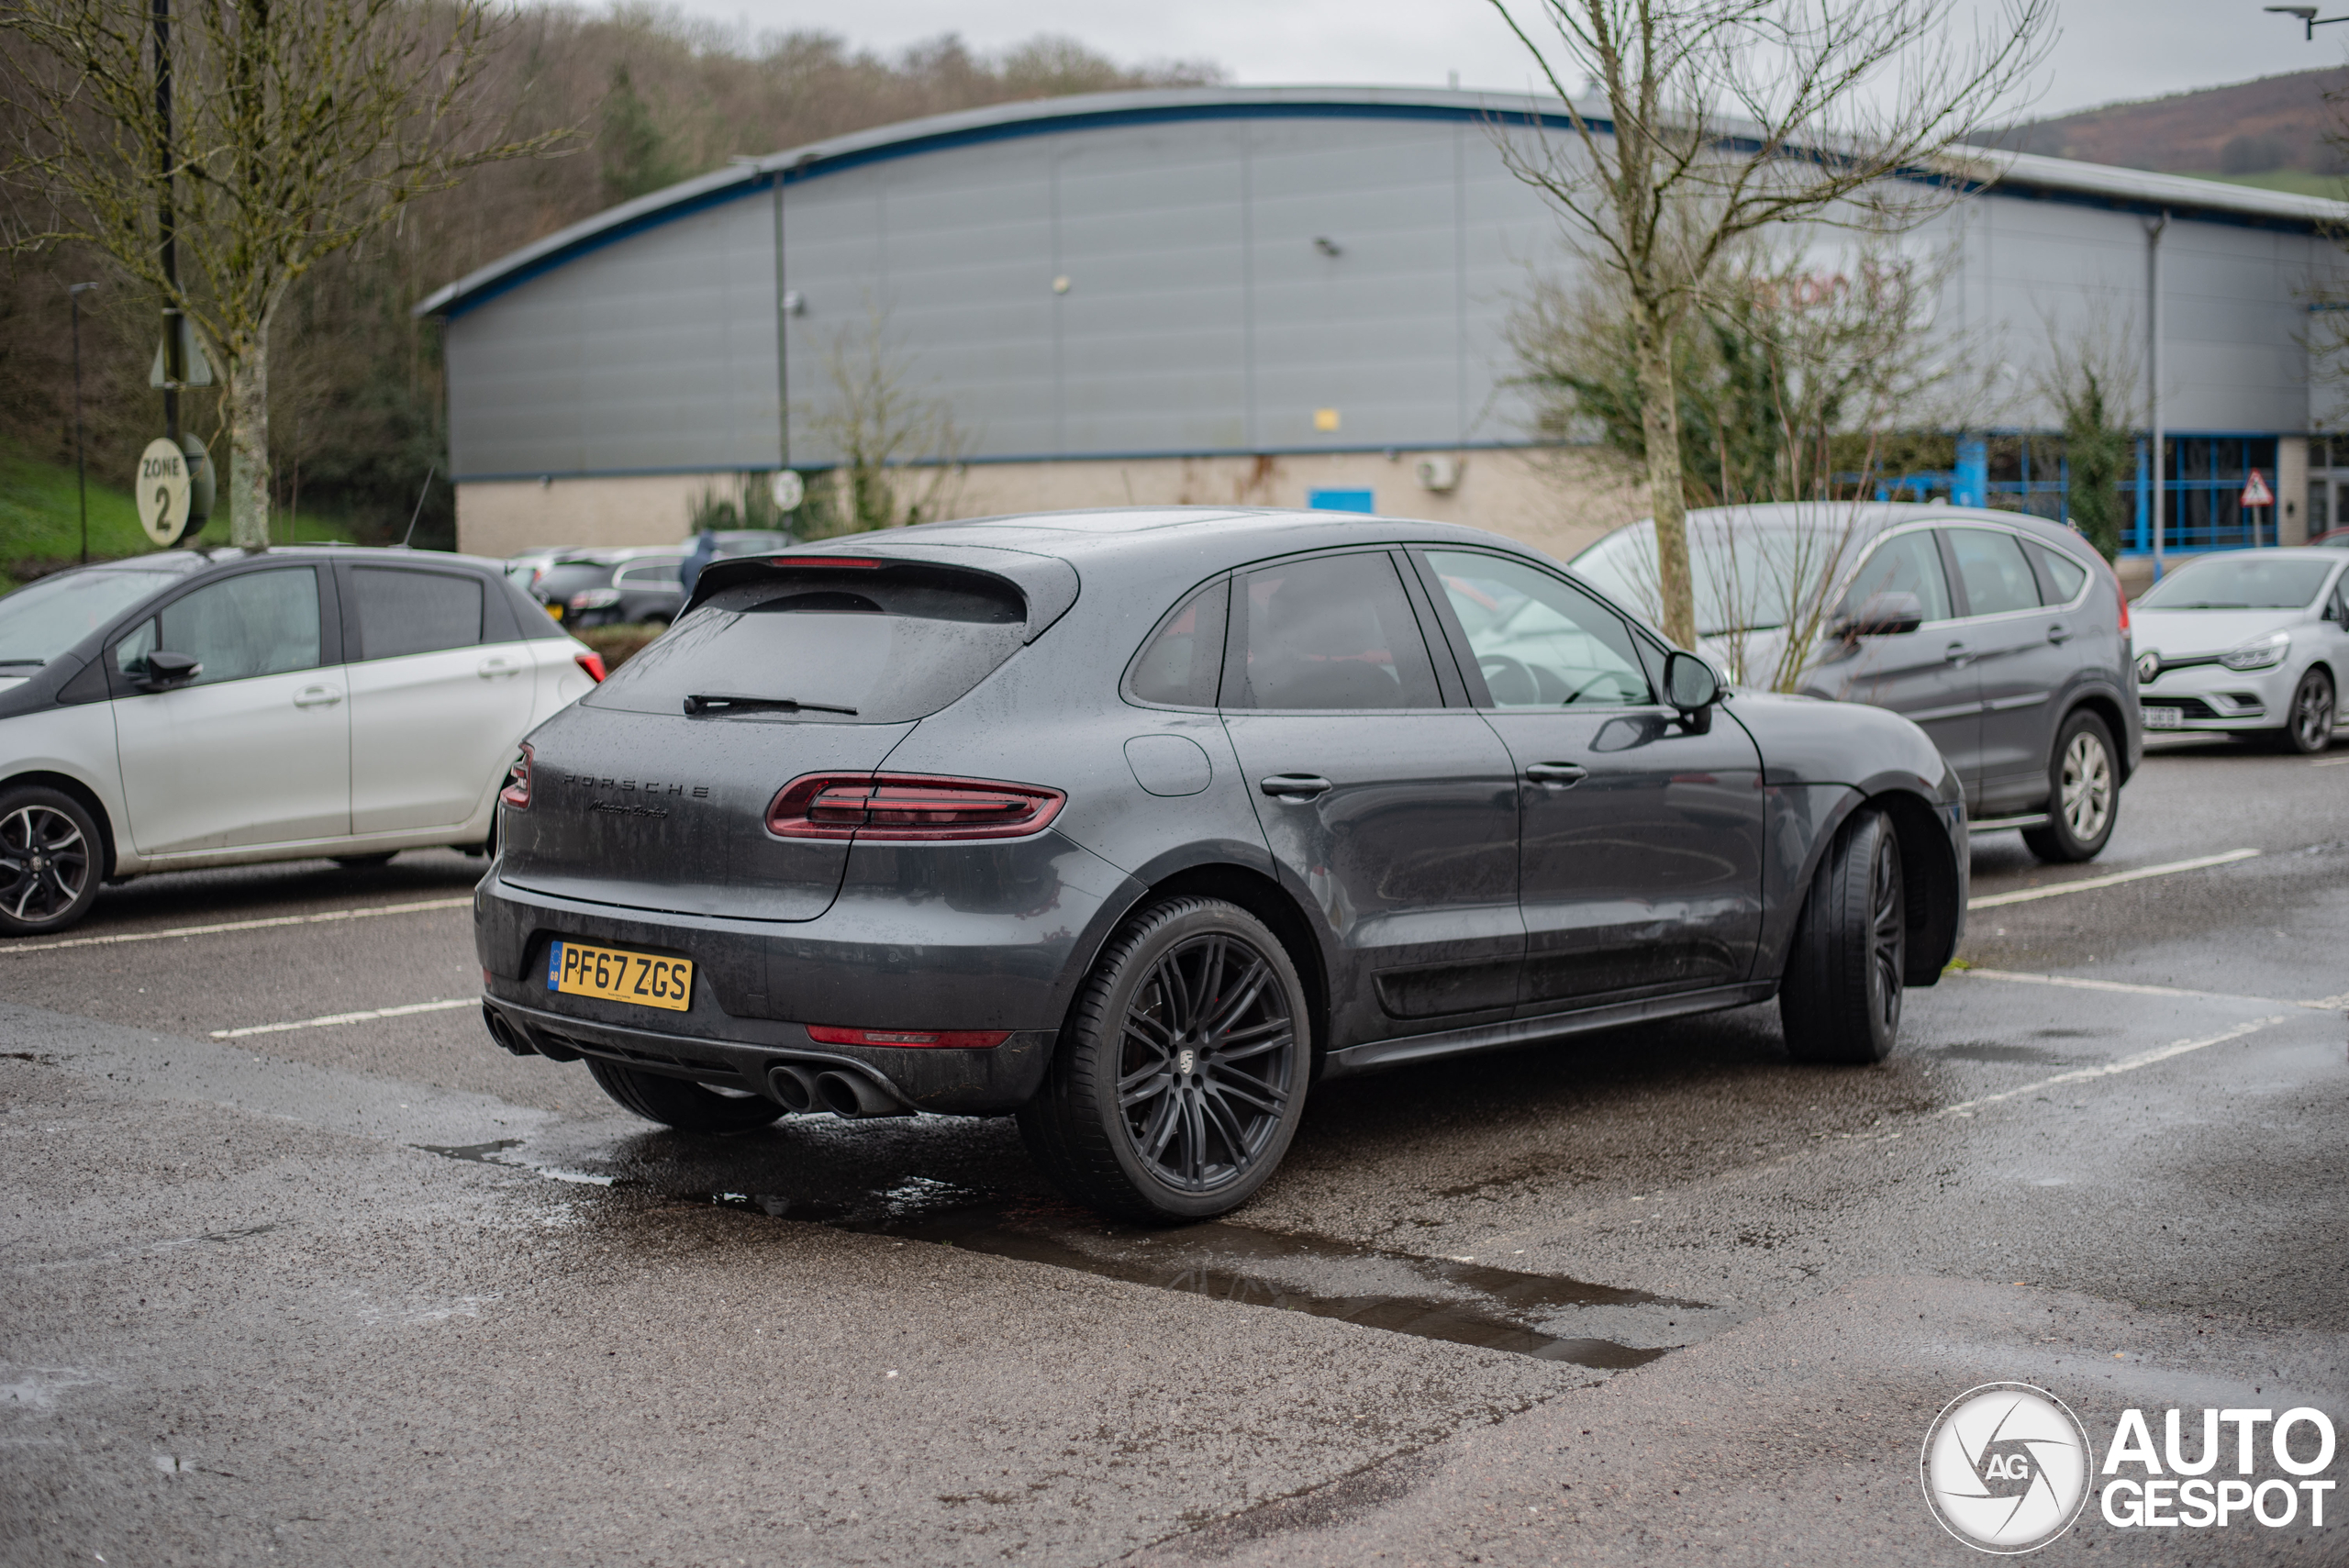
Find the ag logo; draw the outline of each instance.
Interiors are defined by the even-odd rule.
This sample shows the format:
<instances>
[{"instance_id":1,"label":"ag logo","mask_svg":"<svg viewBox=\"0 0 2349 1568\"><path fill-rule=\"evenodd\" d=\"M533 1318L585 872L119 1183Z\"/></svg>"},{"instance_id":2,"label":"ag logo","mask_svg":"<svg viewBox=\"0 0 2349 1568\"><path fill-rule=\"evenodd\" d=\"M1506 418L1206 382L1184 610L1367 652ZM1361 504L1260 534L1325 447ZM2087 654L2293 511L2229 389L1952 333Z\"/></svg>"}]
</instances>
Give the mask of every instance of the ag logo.
<instances>
[{"instance_id":1,"label":"ag logo","mask_svg":"<svg viewBox=\"0 0 2349 1568\"><path fill-rule=\"evenodd\" d=\"M1998 1554L2023 1554L2049 1544L2070 1528L2087 1501L2093 1461L2085 1429L2065 1406L2043 1390L2020 1383L1996 1383L1969 1390L1944 1407L1927 1434L1921 1459L1922 1487L1935 1517L1953 1535L1976 1549Z\"/></svg>"}]
</instances>

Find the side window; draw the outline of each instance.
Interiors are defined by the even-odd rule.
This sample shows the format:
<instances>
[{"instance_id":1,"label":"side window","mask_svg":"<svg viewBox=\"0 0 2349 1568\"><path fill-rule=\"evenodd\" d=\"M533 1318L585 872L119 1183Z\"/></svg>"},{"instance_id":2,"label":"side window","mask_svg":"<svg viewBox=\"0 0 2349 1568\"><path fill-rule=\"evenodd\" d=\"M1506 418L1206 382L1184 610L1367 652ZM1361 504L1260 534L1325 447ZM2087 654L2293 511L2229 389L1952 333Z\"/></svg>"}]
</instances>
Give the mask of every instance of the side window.
<instances>
[{"instance_id":1,"label":"side window","mask_svg":"<svg viewBox=\"0 0 2349 1568\"><path fill-rule=\"evenodd\" d=\"M1230 582L1223 579L1195 595L1159 628L1135 662L1129 690L1140 701L1182 706L1214 707L1224 648Z\"/></svg>"},{"instance_id":2,"label":"side window","mask_svg":"<svg viewBox=\"0 0 2349 1568\"><path fill-rule=\"evenodd\" d=\"M189 655L202 666L194 684L206 685L313 668L320 663L319 599L316 570L307 566L244 573L198 589L166 606L153 621L117 644L117 662L127 673L143 670L145 653L160 650Z\"/></svg>"},{"instance_id":3,"label":"side window","mask_svg":"<svg viewBox=\"0 0 2349 1568\"><path fill-rule=\"evenodd\" d=\"M1619 616L1575 585L1522 563L1471 552L1431 551L1427 555L1473 651L1494 706L1505 708L1639 705L1652 701L1650 685L1631 633Z\"/></svg>"},{"instance_id":4,"label":"side window","mask_svg":"<svg viewBox=\"0 0 2349 1568\"><path fill-rule=\"evenodd\" d=\"M1428 651L1392 559L1383 552L1316 558L1247 573L1233 609L1244 617L1241 669L1226 674L1220 694L1222 706L1232 708L1355 710L1440 706L1441 698Z\"/></svg>"},{"instance_id":5,"label":"side window","mask_svg":"<svg viewBox=\"0 0 2349 1568\"><path fill-rule=\"evenodd\" d=\"M2019 540L2010 534L1991 529L1955 528L1945 530L1965 591L1970 615L1977 617L2038 607L2041 603L2037 584Z\"/></svg>"},{"instance_id":6,"label":"side window","mask_svg":"<svg viewBox=\"0 0 2349 1568\"><path fill-rule=\"evenodd\" d=\"M681 561L674 559L653 559L629 564L615 576L614 584L629 588L675 587L681 584Z\"/></svg>"},{"instance_id":7,"label":"side window","mask_svg":"<svg viewBox=\"0 0 2349 1568\"><path fill-rule=\"evenodd\" d=\"M1888 537L1865 559L1843 597L1842 613L1854 614L1872 597L1882 593L1908 593L1915 595L1923 606L1923 619L1928 622L1950 619L1953 613L1948 585L1938 550L1930 533L1920 530Z\"/></svg>"},{"instance_id":8,"label":"side window","mask_svg":"<svg viewBox=\"0 0 2349 1568\"><path fill-rule=\"evenodd\" d=\"M2054 604L2067 604L2076 597L2088 579L2088 569L2062 550L2042 546L2041 554L2054 591Z\"/></svg>"},{"instance_id":9,"label":"side window","mask_svg":"<svg viewBox=\"0 0 2349 1568\"><path fill-rule=\"evenodd\" d=\"M351 570L361 659L372 660L473 646L482 639L484 596L481 581L469 575L395 568L358 567Z\"/></svg>"}]
</instances>

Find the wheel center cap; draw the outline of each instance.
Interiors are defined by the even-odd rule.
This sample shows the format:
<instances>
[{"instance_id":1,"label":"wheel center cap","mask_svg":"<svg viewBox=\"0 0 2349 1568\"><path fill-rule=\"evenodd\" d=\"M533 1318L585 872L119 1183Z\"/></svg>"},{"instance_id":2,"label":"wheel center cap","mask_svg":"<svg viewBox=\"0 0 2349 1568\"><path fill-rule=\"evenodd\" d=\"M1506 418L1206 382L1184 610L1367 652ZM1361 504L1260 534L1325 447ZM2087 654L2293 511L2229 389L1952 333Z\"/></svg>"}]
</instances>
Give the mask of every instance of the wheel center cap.
<instances>
[{"instance_id":1,"label":"wheel center cap","mask_svg":"<svg viewBox=\"0 0 2349 1568\"><path fill-rule=\"evenodd\" d=\"M1196 1062L1196 1051L1190 1048L1184 1048L1176 1053L1175 1067L1178 1073L1186 1077L1193 1073Z\"/></svg>"}]
</instances>

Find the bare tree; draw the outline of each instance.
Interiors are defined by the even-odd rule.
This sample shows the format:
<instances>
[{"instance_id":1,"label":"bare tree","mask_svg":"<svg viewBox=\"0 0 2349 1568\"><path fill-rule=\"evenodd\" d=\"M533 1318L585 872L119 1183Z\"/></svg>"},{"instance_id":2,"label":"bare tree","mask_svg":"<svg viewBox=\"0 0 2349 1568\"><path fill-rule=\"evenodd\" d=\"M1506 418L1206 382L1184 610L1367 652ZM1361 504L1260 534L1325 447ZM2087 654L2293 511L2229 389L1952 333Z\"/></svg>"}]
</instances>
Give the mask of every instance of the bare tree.
<instances>
[{"instance_id":1,"label":"bare tree","mask_svg":"<svg viewBox=\"0 0 2349 1568\"><path fill-rule=\"evenodd\" d=\"M950 510L963 473L967 447L945 401L913 384L911 365L901 343L892 337L885 311L868 306L865 321L838 329L824 347L823 364L829 395L809 421L837 460L831 486L816 490L803 514L803 532L813 538L938 520Z\"/></svg>"},{"instance_id":2,"label":"bare tree","mask_svg":"<svg viewBox=\"0 0 2349 1568\"><path fill-rule=\"evenodd\" d=\"M1979 124L2013 96L2039 61L2053 0L2000 0L1996 25L1972 39L1962 35L1957 0L1490 0L1564 105L1574 138L1513 135L1497 120L1497 137L1512 172L1547 195L1586 257L1620 281L1628 310L1654 513L1664 631L1687 643L1696 629L1680 462L1675 356L1682 333L1716 266L1737 241L1774 224L1861 222L1882 228L1913 223L1962 192L1967 172L1951 156ZM1567 84L1586 83L1602 104L1578 105ZM1518 12L1537 13L1548 38L1540 42Z\"/></svg>"},{"instance_id":3,"label":"bare tree","mask_svg":"<svg viewBox=\"0 0 2349 1568\"><path fill-rule=\"evenodd\" d=\"M1844 253L1806 246L1775 248L1750 236L1726 257L1692 308L1675 366L1684 503L1729 510L1700 524L1686 517L1696 631L1726 666L1732 682L1794 692L1831 629L1832 591L1863 543L1861 511L1887 473L1898 427L1953 409L1968 397L1965 358L1932 335L1932 310L1951 259L1908 256L1886 236L1864 236ZM1646 430L1620 280L1602 274L1575 294L1542 279L1511 317L1508 330L1542 429L1586 420L1608 444L1644 462ZM1609 582L1660 621L1664 604L1659 551L1648 546L1609 558ZM1797 512L1751 513L1745 507L1799 503Z\"/></svg>"},{"instance_id":4,"label":"bare tree","mask_svg":"<svg viewBox=\"0 0 2349 1568\"><path fill-rule=\"evenodd\" d=\"M270 336L289 289L322 261L394 222L417 197L452 186L470 167L538 153L563 138L561 130L518 140L475 135L475 82L489 54L496 24L481 0L224 0L186 9L166 50L145 0L0 0L0 76L21 132L4 167L7 183L31 196L33 210L16 213L0 243L22 251L75 240L97 251L187 319L225 374L230 430L229 506L233 542L253 549L268 544ZM177 266L166 261L166 235L175 235Z\"/></svg>"}]
</instances>

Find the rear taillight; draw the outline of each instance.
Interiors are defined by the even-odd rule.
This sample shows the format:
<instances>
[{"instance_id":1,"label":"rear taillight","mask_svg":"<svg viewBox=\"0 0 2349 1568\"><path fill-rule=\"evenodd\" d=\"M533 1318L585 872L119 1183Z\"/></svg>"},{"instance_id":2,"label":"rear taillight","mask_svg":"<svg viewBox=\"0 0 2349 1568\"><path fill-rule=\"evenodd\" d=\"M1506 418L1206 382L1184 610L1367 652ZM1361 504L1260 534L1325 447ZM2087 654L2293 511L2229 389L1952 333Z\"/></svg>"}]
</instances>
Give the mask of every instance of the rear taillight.
<instances>
[{"instance_id":1,"label":"rear taillight","mask_svg":"<svg viewBox=\"0 0 2349 1568\"><path fill-rule=\"evenodd\" d=\"M810 1040L822 1044L931 1048L991 1049L1001 1045L1011 1030L940 1030L854 1029L811 1025L807 1028Z\"/></svg>"},{"instance_id":2,"label":"rear taillight","mask_svg":"<svg viewBox=\"0 0 2349 1568\"><path fill-rule=\"evenodd\" d=\"M526 742L520 749L519 757L510 771L508 780L499 797L504 804L517 809L527 809L531 803L533 751Z\"/></svg>"},{"instance_id":3,"label":"rear taillight","mask_svg":"<svg viewBox=\"0 0 2349 1568\"><path fill-rule=\"evenodd\" d=\"M607 668L600 653L588 650L573 655L575 662L595 683L601 684L607 677Z\"/></svg>"},{"instance_id":4,"label":"rear taillight","mask_svg":"<svg viewBox=\"0 0 2349 1568\"><path fill-rule=\"evenodd\" d=\"M1063 792L1032 785L911 775L813 774L794 781L778 793L767 813L767 828L778 837L905 841L1021 837L1043 829L1066 800Z\"/></svg>"}]
</instances>

